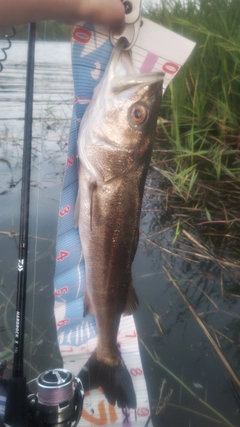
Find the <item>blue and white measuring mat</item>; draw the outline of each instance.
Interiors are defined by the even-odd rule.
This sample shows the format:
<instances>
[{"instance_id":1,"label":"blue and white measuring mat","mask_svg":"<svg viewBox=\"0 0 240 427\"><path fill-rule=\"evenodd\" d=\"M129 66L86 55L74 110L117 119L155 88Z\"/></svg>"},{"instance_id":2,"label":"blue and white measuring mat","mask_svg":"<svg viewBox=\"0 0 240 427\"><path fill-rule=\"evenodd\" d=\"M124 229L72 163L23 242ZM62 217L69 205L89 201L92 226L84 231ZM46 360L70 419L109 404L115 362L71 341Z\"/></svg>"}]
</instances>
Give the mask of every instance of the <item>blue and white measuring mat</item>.
<instances>
[{"instance_id":1,"label":"blue and white measuring mat","mask_svg":"<svg viewBox=\"0 0 240 427\"><path fill-rule=\"evenodd\" d=\"M81 119L92 96L94 89L101 79L108 63L113 47L109 39L108 29L86 23L74 27L72 35L72 65L75 95L73 113L69 137L68 154L60 206L56 252L56 269L54 282L55 292L55 314L59 346L63 358L64 368L68 369L77 375L96 346L97 338L97 331L94 317L90 315L83 318L84 303L83 299L85 288L85 269L78 229L74 229L74 211L78 188L77 139ZM136 329L133 316L123 316L120 324L118 338L122 356L131 375L137 399L137 409L128 411L122 410L115 406L109 404L101 390L95 390L87 393L84 403L83 413L79 425L83 427L98 425L112 425L116 427L137 427L151 426L149 419L150 412L147 391L139 351ZM135 69L141 73L155 71L164 71L166 76L164 84L164 89L178 71L193 49L194 43L162 27L147 20L143 19L143 25L140 31L138 39L132 50Z\"/></svg>"}]
</instances>

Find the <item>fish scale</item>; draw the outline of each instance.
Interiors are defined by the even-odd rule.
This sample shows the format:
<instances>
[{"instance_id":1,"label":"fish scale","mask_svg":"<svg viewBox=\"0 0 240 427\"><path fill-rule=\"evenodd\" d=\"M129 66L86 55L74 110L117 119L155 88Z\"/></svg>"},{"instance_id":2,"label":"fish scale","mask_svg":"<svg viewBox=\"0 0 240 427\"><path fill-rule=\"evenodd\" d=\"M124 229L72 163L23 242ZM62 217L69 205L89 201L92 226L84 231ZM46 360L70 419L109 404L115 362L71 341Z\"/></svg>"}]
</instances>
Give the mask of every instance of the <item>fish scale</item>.
<instances>
[{"instance_id":1,"label":"fish scale","mask_svg":"<svg viewBox=\"0 0 240 427\"><path fill-rule=\"evenodd\" d=\"M86 283L84 315L94 314L98 331L98 342L95 350L79 374L86 392L101 386L109 402L123 408L136 408L136 398L131 378L122 358L117 345L117 334L122 313L132 314L138 306L138 299L132 284L131 267L137 248L139 221L144 185L150 160L162 90L163 73L133 74L131 53L124 51L125 41L120 38L115 47L111 58L102 80L95 90L91 101L83 117L78 138L79 172L79 187L75 219L78 225L86 271Z\"/></svg>"}]
</instances>

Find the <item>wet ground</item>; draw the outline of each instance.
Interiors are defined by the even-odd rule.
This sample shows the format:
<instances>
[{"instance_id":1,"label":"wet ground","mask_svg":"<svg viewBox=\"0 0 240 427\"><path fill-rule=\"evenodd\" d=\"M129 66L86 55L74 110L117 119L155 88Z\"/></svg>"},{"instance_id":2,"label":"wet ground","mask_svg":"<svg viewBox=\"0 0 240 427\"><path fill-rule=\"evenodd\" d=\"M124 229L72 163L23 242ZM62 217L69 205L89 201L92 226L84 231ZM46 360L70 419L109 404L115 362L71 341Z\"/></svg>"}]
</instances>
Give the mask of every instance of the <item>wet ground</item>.
<instances>
[{"instance_id":1,"label":"wet ground","mask_svg":"<svg viewBox=\"0 0 240 427\"><path fill-rule=\"evenodd\" d=\"M147 181L142 212L140 242L133 268L133 279L141 304L135 316L154 425L164 427L211 427L221 425L240 426L239 407L240 403L239 384L227 365L226 359L235 373L240 378L239 347L240 320L239 279L238 266L221 263L215 256L219 248L209 247L189 224L178 234L177 223L183 212L183 202L168 198L168 185L157 171L150 169ZM55 321L53 315L53 280L55 265L55 242L60 194L66 156L66 150L73 98L70 61L70 43L38 43L36 51L34 122L32 160L29 255L26 331L25 341L26 375L30 380L43 370L62 365L56 341ZM14 310L17 268L20 201L22 144L23 132L26 44L15 41L0 78L0 241L0 359L8 358L10 376L11 368L15 314Z\"/></svg>"}]
</instances>

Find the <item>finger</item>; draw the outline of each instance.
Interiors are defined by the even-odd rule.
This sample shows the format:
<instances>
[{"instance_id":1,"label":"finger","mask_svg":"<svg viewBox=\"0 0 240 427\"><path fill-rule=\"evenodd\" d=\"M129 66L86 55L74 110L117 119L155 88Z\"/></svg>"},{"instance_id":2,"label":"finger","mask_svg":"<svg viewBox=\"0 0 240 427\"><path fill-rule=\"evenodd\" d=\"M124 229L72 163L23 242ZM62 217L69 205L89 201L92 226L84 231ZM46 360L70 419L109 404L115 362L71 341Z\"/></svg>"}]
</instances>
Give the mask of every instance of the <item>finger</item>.
<instances>
[{"instance_id":1,"label":"finger","mask_svg":"<svg viewBox=\"0 0 240 427\"><path fill-rule=\"evenodd\" d=\"M121 0L105 0L101 2L97 0L99 5L101 5L101 9L99 10L97 15L94 17L96 21L103 24L110 25L111 29L114 33L120 34L124 31L125 25L125 10L123 4Z\"/></svg>"},{"instance_id":2,"label":"finger","mask_svg":"<svg viewBox=\"0 0 240 427\"><path fill-rule=\"evenodd\" d=\"M117 34L121 34L124 30L125 26L125 9L123 5L122 0L117 0L119 1L115 1L115 12L116 20L110 22L110 26L112 31Z\"/></svg>"}]
</instances>

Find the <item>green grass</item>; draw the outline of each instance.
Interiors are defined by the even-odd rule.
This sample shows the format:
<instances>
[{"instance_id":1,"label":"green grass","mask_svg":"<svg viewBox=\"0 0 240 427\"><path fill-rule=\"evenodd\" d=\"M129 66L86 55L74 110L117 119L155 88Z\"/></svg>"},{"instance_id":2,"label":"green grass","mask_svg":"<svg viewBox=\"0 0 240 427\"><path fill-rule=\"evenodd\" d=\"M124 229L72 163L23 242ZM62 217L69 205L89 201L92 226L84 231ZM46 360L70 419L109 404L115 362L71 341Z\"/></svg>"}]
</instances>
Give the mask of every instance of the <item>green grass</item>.
<instances>
[{"instance_id":1,"label":"green grass","mask_svg":"<svg viewBox=\"0 0 240 427\"><path fill-rule=\"evenodd\" d=\"M196 183L200 180L219 180L227 178L240 182L240 140L239 135L240 123L240 0L191 0L182 2L178 0L162 0L162 4L154 8L149 8L147 15L148 18L196 42L196 46L191 56L170 85L163 98L160 116L168 121L166 126L162 125L159 141L163 137L167 137L168 145L174 155L170 164L168 155L166 158L167 162L162 166L162 170L175 187L177 192L184 197L196 190Z\"/></svg>"}]
</instances>

